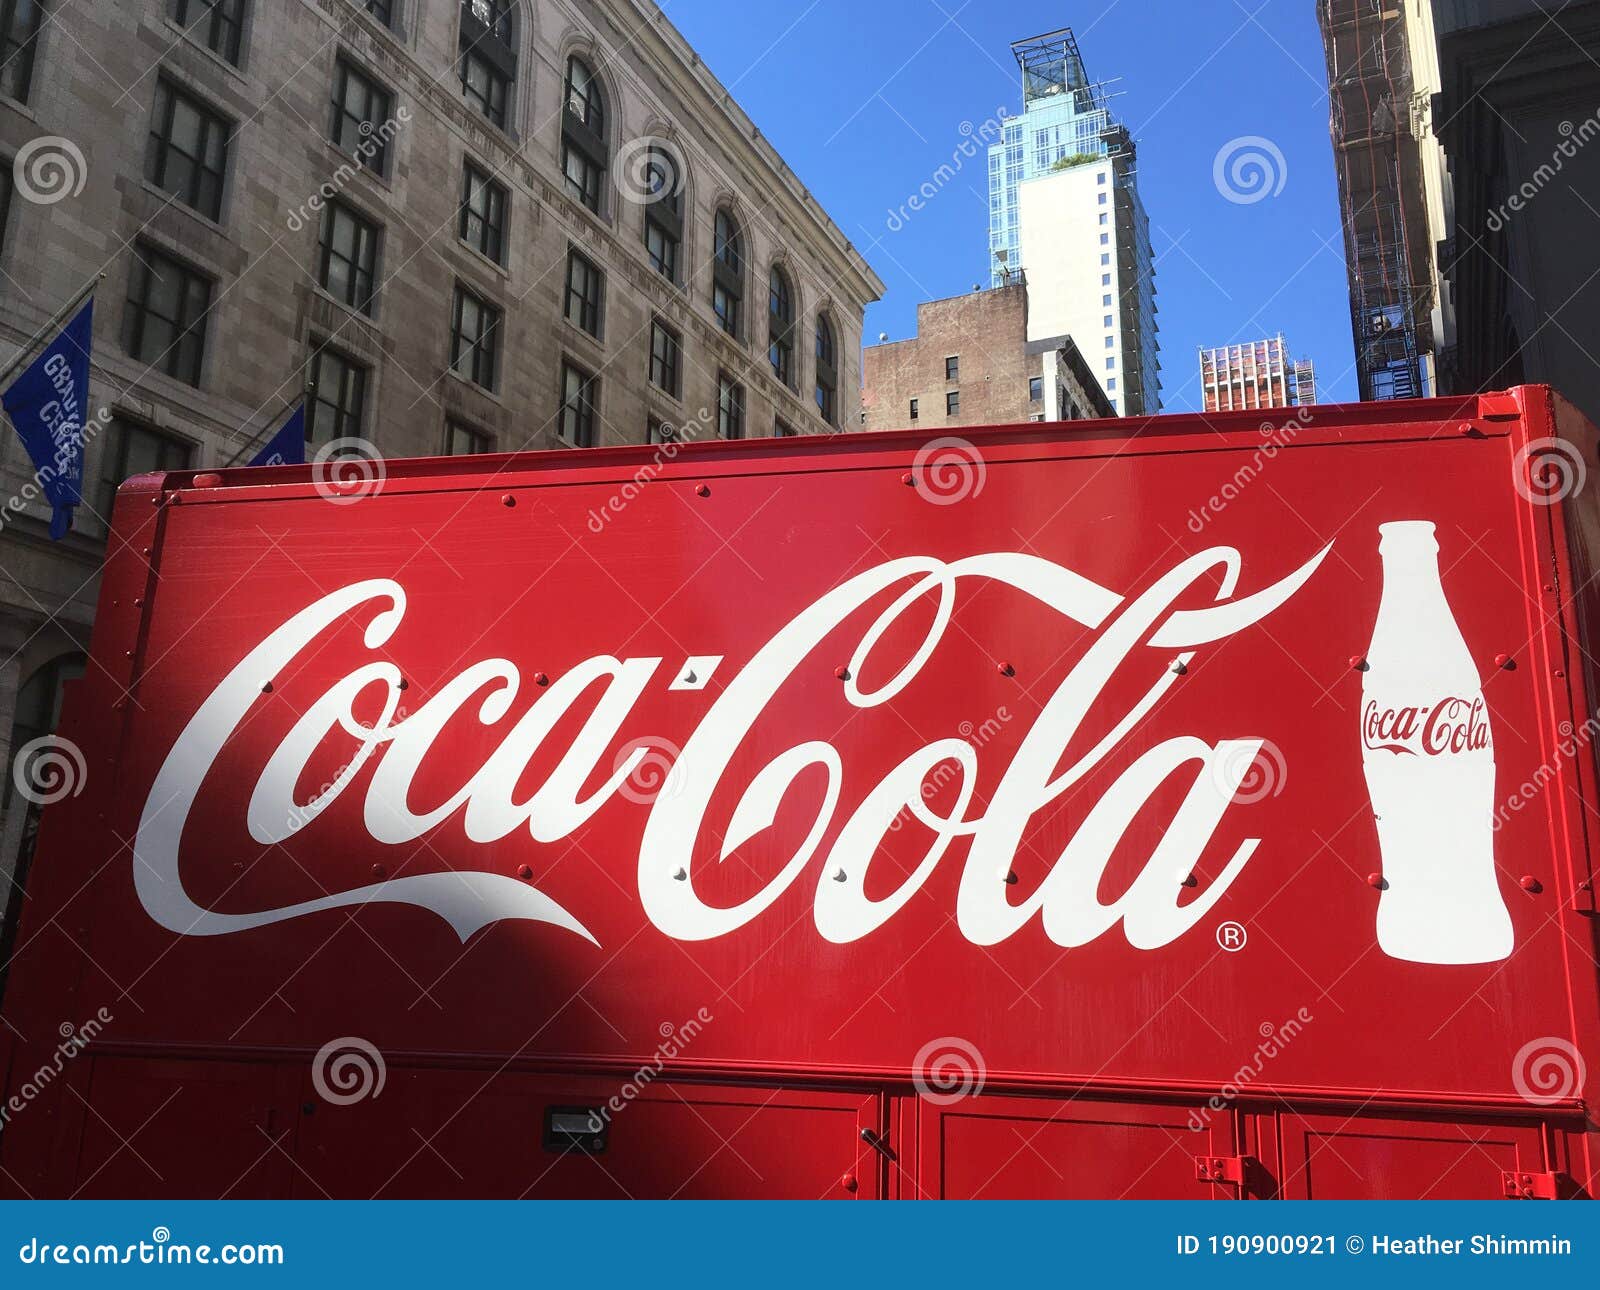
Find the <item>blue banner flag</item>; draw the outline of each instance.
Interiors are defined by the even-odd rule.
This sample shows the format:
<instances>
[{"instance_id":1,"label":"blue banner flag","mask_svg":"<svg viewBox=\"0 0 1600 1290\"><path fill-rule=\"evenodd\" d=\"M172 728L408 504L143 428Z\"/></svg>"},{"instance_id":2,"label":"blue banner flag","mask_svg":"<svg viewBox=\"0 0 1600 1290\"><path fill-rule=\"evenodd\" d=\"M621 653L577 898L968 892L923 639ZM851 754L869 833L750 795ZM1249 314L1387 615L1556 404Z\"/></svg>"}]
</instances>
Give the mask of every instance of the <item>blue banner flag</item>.
<instances>
[{"instance_id":1,"label":"blue banner flag","mask_svg":"<svg viewBox=\"0 0 1600 1290\"><path fill-rule=\"evenodd\" d=\"M302 402L275 435L263 447L248 464L252 466L294 464L303 464L305 460L305 406Z\"/></svg>"},{"instance_id":2,"label":"blue banner flag","mask_svg":"<svg viewBox=\"0 0 1600 1290\"><path fill-rule=\"evenodd\" d=\"M34 464L39 485L52 507L51 538L59 541L71 528L73 508L81 503L84 433L88 409L93 303L92 297L29 367L0 396L3 405Z\"/></svg>"}]
</instances>

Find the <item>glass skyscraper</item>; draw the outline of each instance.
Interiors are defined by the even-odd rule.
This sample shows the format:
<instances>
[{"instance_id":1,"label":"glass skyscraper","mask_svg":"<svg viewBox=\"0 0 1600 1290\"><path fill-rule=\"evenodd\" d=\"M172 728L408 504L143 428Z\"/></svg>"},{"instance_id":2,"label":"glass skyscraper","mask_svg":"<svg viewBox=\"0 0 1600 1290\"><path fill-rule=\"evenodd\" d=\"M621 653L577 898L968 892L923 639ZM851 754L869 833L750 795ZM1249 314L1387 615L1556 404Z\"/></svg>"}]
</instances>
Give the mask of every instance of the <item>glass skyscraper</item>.
<instances>
[{"instance_id":1,"label":"glass skyscraper","mask_svg":"<svg viewBox=\"0 0 1600 1290\"><path fill-rule=\"evenodd\" d=\"M1117 411L1138 416L1160 411L1160 391L1153 267L1148 221L1138 194L1134 142L1112 116L1101 87L1089 81L1072 31L1064 29L1012 45L1022 75L1023 113L1004 122L1002 140L989 148L991 283L1001 285L1025 275L1032 312L1048 330L1067 330L1096 369ZM1030 265L1023 216L1025 204L1033 210L1034 263ZM1037 183L1041 185L1026 203L1022 190Z\"/></svg>"}]
</instances>

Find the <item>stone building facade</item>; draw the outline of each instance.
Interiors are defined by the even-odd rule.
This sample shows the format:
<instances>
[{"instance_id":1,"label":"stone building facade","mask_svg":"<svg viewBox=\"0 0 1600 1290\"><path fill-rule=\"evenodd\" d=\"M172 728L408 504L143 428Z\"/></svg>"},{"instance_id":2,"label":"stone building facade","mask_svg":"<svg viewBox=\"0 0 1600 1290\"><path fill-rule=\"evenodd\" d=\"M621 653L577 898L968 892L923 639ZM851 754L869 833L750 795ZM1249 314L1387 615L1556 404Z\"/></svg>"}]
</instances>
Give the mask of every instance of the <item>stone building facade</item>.
<instances>
[{"instance_id":1,"label":"stone building facade","mask_svg":"<svg viewBox=\"0 0 1600 1290\"><path fill-rule=\"evenodd\" d=\"M916 337L869 346L863 356L862 420L867 429L940 428L1113 417L1117 414L1070 335L1027 340L1029 303L1026 281L1018 279L1004 285L918 305Z\"/></svg>"},{"instance_id":2,"label":"stone building facade","mask_svg":"<svg viewBox=\"0 0 1600 1290\"><path fill-rule=\"evenodd\" d=\"M311 381L308 456L333 440L361 440L386 457L645 442L677 435L816 433L855 422L862 314L883 283L652 0L22 0L0 13L0 363L6 363L97 274L92 401L109 415L87 445L83 506L74 533L52 544L25 451L8 426L0 440L0 764L6 766L0 844L0 900L29 824L9 773L15 748L54 726L61 682L83 668L115 482L145 469L230 464L268 436Z\"/></svg>"}]
</instances>

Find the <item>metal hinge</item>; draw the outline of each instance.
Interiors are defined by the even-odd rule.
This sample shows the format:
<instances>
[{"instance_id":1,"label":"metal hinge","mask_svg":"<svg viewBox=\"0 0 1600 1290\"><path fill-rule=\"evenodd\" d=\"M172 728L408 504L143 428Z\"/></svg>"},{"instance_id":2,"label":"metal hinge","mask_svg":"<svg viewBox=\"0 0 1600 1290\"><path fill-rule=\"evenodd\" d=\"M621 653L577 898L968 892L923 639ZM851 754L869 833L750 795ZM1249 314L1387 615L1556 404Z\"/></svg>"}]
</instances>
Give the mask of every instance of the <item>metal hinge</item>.
<instances>
[{"instance_id":1,"label":"metal hinge","mask_svg":"<svg viewBox=\"0 0 1600 1290\"><path fill-rule=\"evenodd\" d=\"M1569 1181L1565 1175L1555 1172L1536 1172L1502 1171L1502 1194L1509 1199L1533 1199L1556 1200L1569 1192Z\"/></svg>"},{"instance_id":2,"label":"metal hinge","mask_svg":"<svg viewBox=\"0 0 1600 1290\"><path fill-rule=\"evenodd\" d=\"M1241 1155L1222 1157L1206 1155L1195 1155L1196 1179L1202 1182L1237 1185L1242 1188L1247 1186L1258 1163L1253 1157Z\"/></svg>"}]
</instances>

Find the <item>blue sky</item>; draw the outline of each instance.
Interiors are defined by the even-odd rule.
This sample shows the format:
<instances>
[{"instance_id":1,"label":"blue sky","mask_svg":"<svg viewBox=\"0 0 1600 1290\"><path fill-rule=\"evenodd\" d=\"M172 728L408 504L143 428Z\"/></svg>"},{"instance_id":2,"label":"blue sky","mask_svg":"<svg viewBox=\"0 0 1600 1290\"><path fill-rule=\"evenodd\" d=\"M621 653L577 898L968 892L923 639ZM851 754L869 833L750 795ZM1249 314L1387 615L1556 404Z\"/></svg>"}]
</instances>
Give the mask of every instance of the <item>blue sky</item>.
<instances>
[{"instance_id":1,"label":"blue sky","mask_svg":"<svg viewBox=\"0 0 1600 1290\"><path fill-rule=\"evenodd\" d=\"M1141 192L1151 223L1155 255L1165 411L1184 411L1199 406L1197 348L1284 332L1295 355L1316 360L1323 402L1357 398L1322 49L1312 0L784 0L664 0L668 14L885 280L885 296L867 315L865 337L912 335L918 301L961 293L988 276L986 162L980 154L896 233L888 218L961 148L964 122L979 127L1001 107L1020 112L1020 91L1010 41L1065 26L1074 28L1090 77L1114 81L1112 105L1138 141ZM1283 158L1280 191L1252 202L1228 201L1212 178L1219 151L1248 136L1268 140Z\"/></svg>"}]
</instances>

